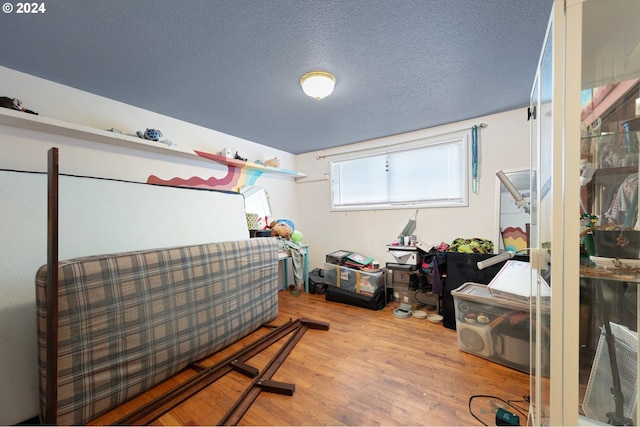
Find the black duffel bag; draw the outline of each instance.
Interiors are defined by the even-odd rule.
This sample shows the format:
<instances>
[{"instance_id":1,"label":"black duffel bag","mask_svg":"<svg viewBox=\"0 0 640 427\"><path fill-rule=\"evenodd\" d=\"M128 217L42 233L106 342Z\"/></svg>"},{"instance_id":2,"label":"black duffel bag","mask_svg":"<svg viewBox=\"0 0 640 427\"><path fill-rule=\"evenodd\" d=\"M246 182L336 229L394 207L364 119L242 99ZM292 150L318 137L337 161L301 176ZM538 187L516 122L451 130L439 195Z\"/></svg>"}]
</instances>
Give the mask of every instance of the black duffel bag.
<instances>
[{"instance_id":1,"label":"black duffel bag","mask_svg":"<svg viewBox=\"0 0 640 427\"><path fill-rule=\"evenodd\" d=\"M324 269L314 268L309 274L309 294L322 294L326 292L327 285L324 282Z\"/></svg>"}]
</instances>

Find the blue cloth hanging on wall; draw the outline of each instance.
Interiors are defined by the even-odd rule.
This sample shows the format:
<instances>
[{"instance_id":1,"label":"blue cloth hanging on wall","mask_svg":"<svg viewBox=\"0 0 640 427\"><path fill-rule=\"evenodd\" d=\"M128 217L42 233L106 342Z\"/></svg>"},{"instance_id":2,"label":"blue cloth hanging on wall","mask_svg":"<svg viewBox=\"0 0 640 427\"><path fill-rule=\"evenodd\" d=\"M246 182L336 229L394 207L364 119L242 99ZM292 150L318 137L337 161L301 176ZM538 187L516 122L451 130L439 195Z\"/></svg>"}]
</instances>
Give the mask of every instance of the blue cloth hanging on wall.
<instances>
[{"instance_id":1,"label":"blue cloth hanging on wall","mask_svg":"<svg viewBox=\"0 0 640 427\"><path fill-rule=\"evenodd\" d=\"M472 142L471 146L472 152L471 166L472 184L472 190L474 194L478 194L479 190L478 183L479 185L478 164L478 142L477 125L473 125L471 131Z\"/></svg>"}]
</instances>

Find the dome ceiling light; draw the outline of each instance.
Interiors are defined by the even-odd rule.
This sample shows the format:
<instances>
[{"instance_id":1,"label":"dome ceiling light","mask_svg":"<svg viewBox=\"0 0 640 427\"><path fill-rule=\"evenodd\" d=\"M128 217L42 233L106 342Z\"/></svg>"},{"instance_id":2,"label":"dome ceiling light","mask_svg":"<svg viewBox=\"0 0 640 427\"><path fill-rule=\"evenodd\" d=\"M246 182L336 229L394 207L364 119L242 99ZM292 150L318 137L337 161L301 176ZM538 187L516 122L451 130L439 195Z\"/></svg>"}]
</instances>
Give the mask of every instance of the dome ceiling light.
<instances>
[{"instance_id":1,"label":"dome ceiling light","mask_svg":"<svg viewBox=\"0 0 640 427\"><path fill-rule=\"evenodd\" d=\"M304 74L300 79L300 84L305 94L318 100L322 99L329 95L333 92L335 84L335 78L331 73L323 71L314 71Z\"/></svg>"}]
</instances>

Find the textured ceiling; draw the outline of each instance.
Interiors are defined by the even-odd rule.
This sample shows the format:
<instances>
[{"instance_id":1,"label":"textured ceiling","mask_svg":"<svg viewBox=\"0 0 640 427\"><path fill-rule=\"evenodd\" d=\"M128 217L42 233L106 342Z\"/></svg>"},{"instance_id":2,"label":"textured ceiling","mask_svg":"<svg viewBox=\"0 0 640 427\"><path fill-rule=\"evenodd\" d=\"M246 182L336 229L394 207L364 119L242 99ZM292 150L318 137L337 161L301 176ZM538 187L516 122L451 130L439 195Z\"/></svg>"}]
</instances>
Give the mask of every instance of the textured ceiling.
<instances>
[{"instance_id":1,"label":"textured ceiling","mask_svg":"<svg viewBox=\"0 0 640 427\"><path fill-rule=\"evenodd\" d=\"M45 2L46 13L29 15L3 14L0 29L2 37L0 65L295 154L372 139L519 108L527 104L553 0L100 0L58 0ZM304 95L299 85L300 75L315 69L331 71L336 77L336 89L330 97L317 101ZM20 96L3 87L0 96Z\"/></svg>"}]
</instances>

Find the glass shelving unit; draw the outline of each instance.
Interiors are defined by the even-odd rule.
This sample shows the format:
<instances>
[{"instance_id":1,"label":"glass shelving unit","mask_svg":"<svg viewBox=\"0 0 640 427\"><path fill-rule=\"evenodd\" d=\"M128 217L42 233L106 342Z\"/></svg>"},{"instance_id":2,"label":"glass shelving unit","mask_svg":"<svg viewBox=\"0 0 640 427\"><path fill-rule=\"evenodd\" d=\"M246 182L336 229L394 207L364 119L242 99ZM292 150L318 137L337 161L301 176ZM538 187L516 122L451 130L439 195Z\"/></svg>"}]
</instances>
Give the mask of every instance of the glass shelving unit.
<instances>
[{"instance_id":1,"label":"glass shelving unit","mask_svg":"<svg viewBox=\"0 0 640 427\"><path fill-rule=\"evenodd\" d=\"M543 279L550 283L552 291L550 318L546 320L540 307L532 306L532 322L548 326L548 335L533 332L530 425L637 425L638 357L638 283L640 279L640 245L633 235L639 233L637 183L639 167L640 121L640 2L633 0L555 0L532 91L531 212L531 244L532 286L539 286ZM611 231L613 249L625 245L628 259L600 243L594 246L586 236L595 236L597 229ZM586 230L582 215L598 219L594 227ZM546 377L539 363L550 359L550 375Z\"/></svg>"}]
</instances>

